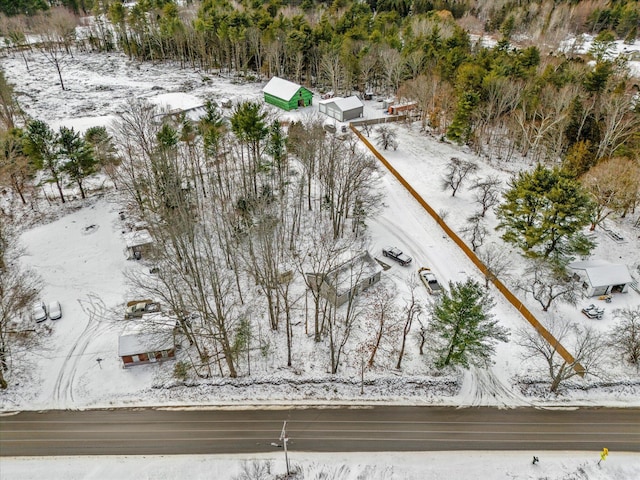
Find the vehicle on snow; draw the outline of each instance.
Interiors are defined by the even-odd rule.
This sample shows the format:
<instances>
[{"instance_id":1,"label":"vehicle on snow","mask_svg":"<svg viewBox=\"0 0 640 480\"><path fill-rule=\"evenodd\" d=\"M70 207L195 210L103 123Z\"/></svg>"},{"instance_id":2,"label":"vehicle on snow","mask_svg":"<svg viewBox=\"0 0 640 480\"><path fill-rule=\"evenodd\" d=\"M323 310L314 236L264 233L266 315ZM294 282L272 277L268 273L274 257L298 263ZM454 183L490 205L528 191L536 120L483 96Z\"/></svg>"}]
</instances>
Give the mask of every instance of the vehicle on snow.
<instances>
[{"instance_id":1,"label":"vehicle on snow","mask_svg":"<svg viewBox=\"0 0 640 480\"><path fill-rule=\"evenodd\" d=\"M382 249L383 255L387 257L391 258L399 263L404 266L408 265L412 261L411 257L403 253L399 248L395 247L387 246Z\"/></svg>"},{"instance_id":2,"label":"vehicle on snow","mask_svg":"<svg viewBox=\"0 0 640 480\"><path fill-rule=\"evenodd\" d=\"M438 295L442 293L442 288L433 272L429 268L421 267L418 271L421 280L424 285L430 294L434 295Z\"/></svg>"}]
</instances>

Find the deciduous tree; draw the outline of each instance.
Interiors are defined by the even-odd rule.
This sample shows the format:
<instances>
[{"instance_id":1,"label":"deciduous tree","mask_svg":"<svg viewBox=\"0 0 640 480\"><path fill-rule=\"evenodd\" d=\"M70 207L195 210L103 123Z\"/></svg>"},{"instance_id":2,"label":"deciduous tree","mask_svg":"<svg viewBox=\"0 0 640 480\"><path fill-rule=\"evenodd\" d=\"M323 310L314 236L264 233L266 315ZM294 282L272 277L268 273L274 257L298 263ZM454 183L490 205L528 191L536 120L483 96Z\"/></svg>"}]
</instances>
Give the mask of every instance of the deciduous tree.
<instances>
[{"instance_id":1,"label":"deciduous tree","mask_svg":"<svg viewBox=\"0 0 640 480\"><path fill-rule=\"evenodd\" d=\"M451 158L447 165L447 169L442 181L442 189L445 190L451 188L453 197L461 186L466 177L477 170L477 165L470 161L460 159L456 157L451 157Z\"/></svg>"},{"instance_id":2,"label":"deciduous tree","mask_svg":"<svg viewBox=\"0 0 640 480\"><path fill-rule=\"evenodd\" d=\"M597 376L601 370L601 366L606 354L607 344L602 335L592 328L570 323L565 320L555 320L546 328L558 342L550 343L533 328L523 328L518 331L517 343L525 349L522 357L526 360L541 360L545 366L540 369L550 379L550 390L553 394L568 380L579 375L588 376ZM562 345L569 350L575 361L569 362L557 352L558 345ZM576 370L577 365L581 365L581 369Z\"/></svg>"},{"instance_id":3,"label":"deciduous tree","mask_svg":"<svg viewBox=\"0 0 640 480\"><path fill-rule=\"evenodd\" d=\"M614 309L614 314L618 322L611 331L611 346L620 353L627 362L638 367L640 364L640 307L634 308Z\"/></svg>"}]
</instances>

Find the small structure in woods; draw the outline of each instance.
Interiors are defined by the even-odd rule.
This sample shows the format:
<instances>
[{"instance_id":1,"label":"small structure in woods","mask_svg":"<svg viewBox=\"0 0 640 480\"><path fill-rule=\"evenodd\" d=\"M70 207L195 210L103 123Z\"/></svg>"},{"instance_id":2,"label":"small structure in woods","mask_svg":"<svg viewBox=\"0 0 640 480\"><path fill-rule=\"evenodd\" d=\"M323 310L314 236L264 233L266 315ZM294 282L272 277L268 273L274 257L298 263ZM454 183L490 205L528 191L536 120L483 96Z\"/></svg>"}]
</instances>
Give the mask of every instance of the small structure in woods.
<instances>
[{"instance_id":1,"label":"small structure in woods","mask_svg":"<svg viewBox=\"0 0 640 480\"><path fill-rule=\"evenodd\" d=\"M298 84L289 81L278 77L273 77L263 89L264 97L265 102L276 106L284 110L288 111L311 105L313 96L312 92Z\"/></svg>"},{"instance_id":2,"label":"small structure in woods","mask_svg":"<svg viewBox=\"0 0 640 480\"><path fill-rule=\"evenodd\" d=\"M149 251L153 243L153 239L147 229L143 229L125 233L125 235L127 258L139 260L145 254Z\"/></svg>"},{"instance_id":3,"label":"small structure in woods","mask_svg":"<svg viewBox=\"0 0 640 480\"><path fill-rule=\"evenodd\" d=\"M628 287L634 281L626 265L620 264L614 264L601 260L591 260L574 262L568 265L569 272L573 275L575 279L581 281L584 295L588 297L603 295L614 293L624 293L628 291Z\"/></svg>"},{"instance_id":4,"label":"small structure in woods","mask_svg":"<svg viewBox=\"0 0 640 480\"><path fill-rule=\"evenodd\" d=\"M406 113L417 108L417 102L411 102L407 103L393 105L388 105L388 113L391 115L397 115L402 113Z\"/></svg>"},{"instance_id":5,"label":"small structure in woods","mask_svg":"<svg viewBox=\"0 0 640 480\"><path fill-rule=\"evenodd\" d=\"M358 97L354 95L346 98L338 97L322 100L318 102L319 112L327 115L341 122L345 122L363 116L364 109L364 105Z\"/></svg>"},{"instance_id":6,"label":"small structure in woods","mask_svg":"<svg viewBox=\"0 0 640 480\"><path fill-rule=\"evenodd\" d=\"M358 294L378 282L381 278L382 267L375 261L367 251L365 251L351 258L326 274L318 273L306 273L307 280L312 289L320 292L320 295L330 301L334 306L339 307Z\"/></svg>"}]
</instances>

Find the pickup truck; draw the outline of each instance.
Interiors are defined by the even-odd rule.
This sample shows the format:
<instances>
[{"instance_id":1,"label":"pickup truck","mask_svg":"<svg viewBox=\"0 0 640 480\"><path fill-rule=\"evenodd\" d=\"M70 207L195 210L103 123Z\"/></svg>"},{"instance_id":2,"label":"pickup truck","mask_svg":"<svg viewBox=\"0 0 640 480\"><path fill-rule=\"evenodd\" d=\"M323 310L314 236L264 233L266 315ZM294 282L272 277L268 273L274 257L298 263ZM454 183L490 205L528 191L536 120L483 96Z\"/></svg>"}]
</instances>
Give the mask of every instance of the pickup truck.
<instances>
[{"instance_id":1,"label":"pickup truck","mask_svg":"<svg viewBox=\"0 0 640 480\"><path fill-rule=\"evenodd\" d=\"M412 260L412 258L403 253L401 250L396 247L391 247L387 246L382 249L384 256L391 258L399 263L404 266L408 265Z\"/></svg>"},{"instance_id":2,"label":"pickup truck","mask_svg":"<svg viewBox=\"0 0 640 480\"><path fill-rule=\"evenodd\" d=\"M144 300L136 300L127 302L126 306L125 315L125 319L138 318L143 316L144 314L149 313L160 312L160 304L149 299Z\"/></svg>"},{"instance_id":3,"label":"pickup truck","mask_svg":"<svg viewBox=\"0 0 640 480\"><path fill-rule=\"evenodd\" d=\"M430 294L434 295L438 295L442 293L442 288L437 279L433 273L430 269L425 267L421 267L418 272L421 280L426 288Z\"/></svg>"}]
</instances>

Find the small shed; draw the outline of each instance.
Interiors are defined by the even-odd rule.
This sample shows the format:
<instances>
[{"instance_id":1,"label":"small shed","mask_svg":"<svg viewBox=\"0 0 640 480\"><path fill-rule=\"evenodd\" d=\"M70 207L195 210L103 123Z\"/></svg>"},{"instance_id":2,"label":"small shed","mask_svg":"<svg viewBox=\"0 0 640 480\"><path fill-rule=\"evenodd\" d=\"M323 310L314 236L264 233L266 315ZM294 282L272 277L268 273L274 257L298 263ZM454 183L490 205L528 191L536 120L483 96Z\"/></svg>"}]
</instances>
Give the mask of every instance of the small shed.
<instances>
[{"instance_id":1,"label":"small shed","mask_svg":"<svg viewBox=\"0 0 640 480\"><path fill-rule=\"evenodd\" d=\"M136 259L138 260L149 251L153 243L153 239L147 229L136 230L125 234L127 257L129 259Z\"/></svg>"},{"instance_id":2,"label":"small shed","mask_svg":"<svg viewBox=\"0 0 640 480\"><path fill-rule=\"evenodd\" d=\"M264 97L265 102L276 106L287 111L294 110L300 107L305 107L311 105L313 96L312 92L298 84L289 81L278 77L273 77L263 89Z\"/></svg>"},{"instance_id":3,"label":"small shed","mask_svg":"<svg viewBox=\"0 0 640 480\"><path fill-rule=\"evenodd\" d=\"M587 297L603 295L612 293L627 292L629 286L633 280L626 265L620 264L614 264L600 260L574 262L568 265L569 270L575 278L581 281L584 293Z\"/></svg>"},{"instance_id":4,"label":"small shed","mask_svg":"<svg viewBox=\"0 0 640 480\"><path fill-rule=\"evenodd\" d=\"M403 113L408 112L417 108L417 102L411 102L407 103L393 105L389 105L388 109L388 113L392 115L397 115Z\"/></svg>"},{"instance_id":5,"label":"small shed","mask_svg":"<svg viewBox=\"0 0 640 480\"><path fill-rule=\"evenodd\" d=\"M352 298L376 283L381 279L382 268L371 256L367 251L365 251L351 258L334 269L325 274L319 273L306 273L309 285L322 296L331 302L334 306L338 307L342 305Z\"/></svg>"},{"instance_id":6,"label":"small shed","mask_svg":"<svg viewBox=\"0 0 640 480\"><path fill-rule=\"evenodd\" d=\"M363 116L364 104L356 95L345 98L337 97L319 101L319 112L327 115L341 122L345 122Z\"/></svg>"},{"instance_id":7,"label":"small shed","mask_svg":"<svg viewBox=\"0 0 640 480\"><path fill-rule=\"evenodd\" d=\"M124 367L152 363L160 362L171 359L175 359L175 354L176 348L174 339L173 330L164 328L158 331L150 332L139 331L121 335L118 340L118 354L122 360Z\"/></svg>"}]
</instances>

